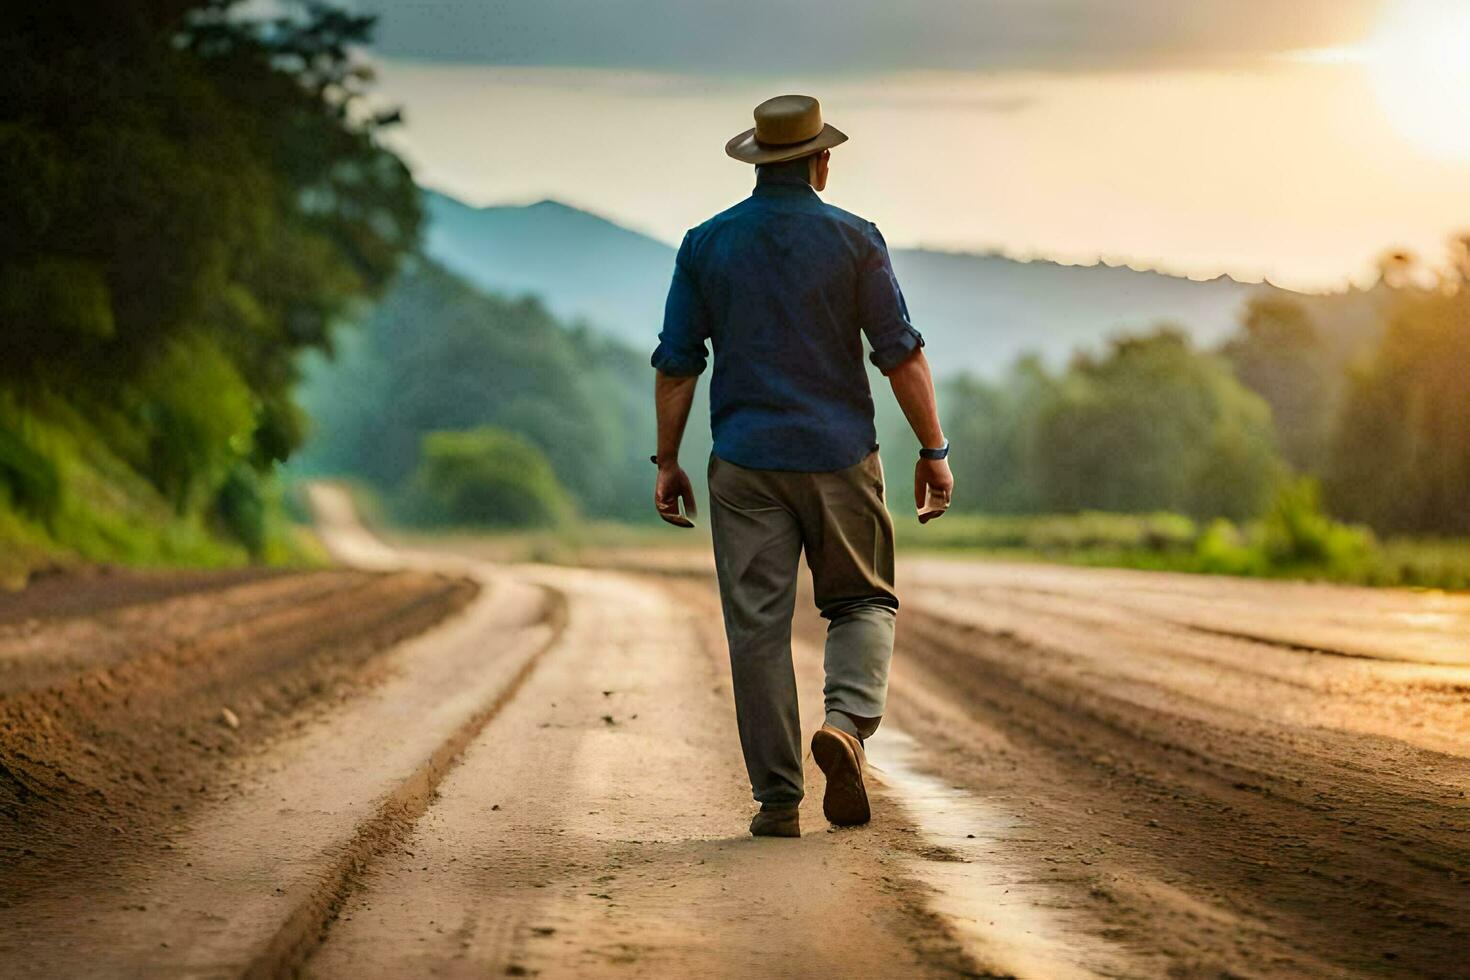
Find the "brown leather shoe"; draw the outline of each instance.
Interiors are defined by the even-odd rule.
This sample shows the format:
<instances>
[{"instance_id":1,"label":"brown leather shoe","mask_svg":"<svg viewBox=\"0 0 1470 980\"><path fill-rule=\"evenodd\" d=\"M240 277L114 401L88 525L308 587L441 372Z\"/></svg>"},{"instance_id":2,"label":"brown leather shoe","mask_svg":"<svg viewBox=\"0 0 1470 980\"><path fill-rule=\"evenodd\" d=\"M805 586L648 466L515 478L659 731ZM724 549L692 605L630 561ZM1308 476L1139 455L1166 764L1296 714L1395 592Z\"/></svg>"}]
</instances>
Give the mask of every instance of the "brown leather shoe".
<instances>
[{"instance_id":1,"label":"brown leather shoe","mask_svg":"<svg viewBox=\"0 0 1470 980\"><path fill-rule=\"evenodd\" d=\"M799 810L795 807L762 809L753 817L750 827L750 832L753 836L784 837L800 837Z\"/></svg>"},{"instance_id":2,"label":"brown leather shoe","mask_svg":"<svg viewBox=\"0 0 1470 980\"><path fill-rule=\"evenodd\" d=\"M811 743L813 758L826 776L826 788L823 801L823 811L828 820L835 825L855 825L869 822L870 808L863 777L865 755L860 741L854 736L825 723L813 736Z\"/></svg>"}]
</instances>

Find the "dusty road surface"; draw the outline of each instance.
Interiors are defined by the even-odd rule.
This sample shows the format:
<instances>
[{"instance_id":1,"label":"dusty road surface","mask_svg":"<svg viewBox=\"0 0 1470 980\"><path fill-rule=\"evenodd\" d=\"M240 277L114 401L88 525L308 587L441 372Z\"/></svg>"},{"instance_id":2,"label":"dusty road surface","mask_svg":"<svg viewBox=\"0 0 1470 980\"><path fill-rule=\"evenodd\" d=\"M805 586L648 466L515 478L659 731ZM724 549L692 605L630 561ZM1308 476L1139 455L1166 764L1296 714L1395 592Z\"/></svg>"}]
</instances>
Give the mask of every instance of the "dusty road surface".
<instances>
[{"instance_id":1,"label":"dusty road surface","mask_svg":"<svg viewBox=\"0 0 1470 980\"><path fill-rule=\"evenodd\" d=\"M869 827L835 832L820 819L820 774L810 769L801 840L752 840L713 581L706 560L623 552L588 568L495 565L474 555L389 549L358 526L345 496L321 487L317 501L333 549L363 570L189 581L62 583L0 604L0 952L0 976L278 976L351 977L1470 976L1470 598L1034 566L922 561L902 568L903 609L890 715L870 746L877 816ZM797 626L797 666L809 727L819 720L821 621L805 614Z\"/></svg>"}]
</instances>

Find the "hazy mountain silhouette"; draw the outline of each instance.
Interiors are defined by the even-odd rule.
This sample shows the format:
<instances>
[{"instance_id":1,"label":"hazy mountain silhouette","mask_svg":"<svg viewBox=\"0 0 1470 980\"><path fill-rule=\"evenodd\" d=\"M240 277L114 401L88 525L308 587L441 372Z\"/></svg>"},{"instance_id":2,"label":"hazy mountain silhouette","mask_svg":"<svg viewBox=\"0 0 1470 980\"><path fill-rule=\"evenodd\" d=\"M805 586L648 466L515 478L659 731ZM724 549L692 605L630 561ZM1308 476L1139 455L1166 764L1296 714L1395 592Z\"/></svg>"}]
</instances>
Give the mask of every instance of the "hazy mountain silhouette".
<instances>
[{"instance_id":1,"label":"hazy mountain silhouette","mask_svg":"<svg viewBox=\"0 0 1470 980\"><path fill-rule=\"evenodd\" d=\"M942 370L964 368L987 372L1007 365L1023 352L1037 352L1058 365L1078 347L1095 347L1114 333L1140 331L1164 322L1175 324L1202 343L1213 345L1234 329L1246 298L1275 287L1238 283L1226 277L1202 281L1107 265L1067 266L1048 261L1019 261L999 255L910 250L895 250L892 258L915 324L925 335ZM671 246L589 213L550 200L523 207L473 208L441 193L426 192L429 221L426 238L428 253L473 282L502 293L537 293L554 313L567 320L581 320L640 348L653 348L675 255Z\"/></svg>"},{"instance_id":2,"label":"hazy mountain silhouette","mask_svg":"<svg viewBox=\"0 0 1470 980\"><path fill-rule=\"evenodd\" d=\"M431 190L425 194L428 221L426 247L431 256L477 285L508 294L532 293L540 296L552 312L568 322L582 319L612 335L651 350L662 319L663 302L671 276L675 252L670 246L584 211L550 200L522 207L502 206L475 208Z\"/></svg>"}]
</instances>

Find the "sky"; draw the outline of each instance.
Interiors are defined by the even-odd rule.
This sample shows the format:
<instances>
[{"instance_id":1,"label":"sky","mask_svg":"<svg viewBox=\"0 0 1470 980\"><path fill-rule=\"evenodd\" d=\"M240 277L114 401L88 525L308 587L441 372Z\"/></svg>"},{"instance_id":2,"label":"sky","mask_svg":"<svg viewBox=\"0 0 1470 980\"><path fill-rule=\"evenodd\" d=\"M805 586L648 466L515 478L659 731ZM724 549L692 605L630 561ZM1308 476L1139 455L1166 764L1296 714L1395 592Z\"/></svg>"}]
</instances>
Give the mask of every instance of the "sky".
<instances>
[{"instance_id":1,"label":"sky","mask_svg":"<svg viewBox=\"0 0 1470 980\"><path fill-rule=\"evenodd\" d=\"M1397 245L1437 258L1448 235L1470 224L1470 0L848 0L676 2L616 0L358 0L381 17L375 51L382 101L403 106L407 122L390 137L424 183L479 205L561 199L674 243L686 229L748 194L752 173L722 154L725 140L751 125L751 108L769 95L795 91L818 96L826 117L852 138L835 152L826 199L877 221L892 245L990 251L1073 262L1110 261L1204 277L1223 273L1316 290L1369 279L1376 255Z\"/></svg>"}]
</instances>

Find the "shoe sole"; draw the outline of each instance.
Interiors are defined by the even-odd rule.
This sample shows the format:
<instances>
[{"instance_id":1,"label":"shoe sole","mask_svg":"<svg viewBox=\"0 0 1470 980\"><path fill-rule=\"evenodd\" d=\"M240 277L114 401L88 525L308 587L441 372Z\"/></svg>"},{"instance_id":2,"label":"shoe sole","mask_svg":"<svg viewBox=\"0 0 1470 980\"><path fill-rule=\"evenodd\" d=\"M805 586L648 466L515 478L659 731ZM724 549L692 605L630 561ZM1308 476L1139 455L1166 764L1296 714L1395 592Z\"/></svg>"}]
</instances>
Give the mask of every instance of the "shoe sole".
<instances>
[{"instance_id":1,"label":"shoe sole","mask_svg":"<svg viewBox=\"0 0 1470 980\"><path fill-rule=\"evenodd\" d=\"M832 824L846 826L867 823L870 818L870 807L859 760L853 749L840 737L829 732L819 730L812 738L811 748L814 759L827 778L823 802L823 813Z\"/></svg>"}]
</instances>

